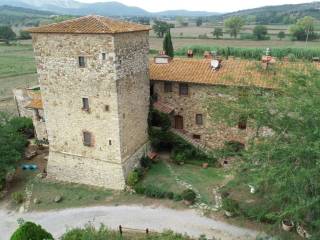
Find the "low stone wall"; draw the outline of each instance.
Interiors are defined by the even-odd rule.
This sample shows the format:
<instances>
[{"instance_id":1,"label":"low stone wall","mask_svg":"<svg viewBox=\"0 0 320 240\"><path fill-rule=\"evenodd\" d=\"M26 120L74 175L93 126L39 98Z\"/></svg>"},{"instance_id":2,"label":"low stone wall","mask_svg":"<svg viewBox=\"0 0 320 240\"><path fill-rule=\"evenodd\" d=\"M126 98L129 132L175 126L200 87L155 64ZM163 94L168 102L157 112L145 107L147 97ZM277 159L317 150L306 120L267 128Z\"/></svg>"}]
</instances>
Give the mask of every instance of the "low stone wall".
<instances>
[{"instance_id":1,"label":"low stone wall","mask_svg":"<svg viewBox=\"0 0 320 240\"><path fill-rule=\"evenodd\" d=\"M48 165L47 170L48 174L48 178L54 179L60 181L70 182L103 187L112 189L121 190L125 188L125 178L123 174L122 164L108 162L100 160L86 158L79 156L72 155L58 152L50 151Z\"/></svg>"}]
</instances>

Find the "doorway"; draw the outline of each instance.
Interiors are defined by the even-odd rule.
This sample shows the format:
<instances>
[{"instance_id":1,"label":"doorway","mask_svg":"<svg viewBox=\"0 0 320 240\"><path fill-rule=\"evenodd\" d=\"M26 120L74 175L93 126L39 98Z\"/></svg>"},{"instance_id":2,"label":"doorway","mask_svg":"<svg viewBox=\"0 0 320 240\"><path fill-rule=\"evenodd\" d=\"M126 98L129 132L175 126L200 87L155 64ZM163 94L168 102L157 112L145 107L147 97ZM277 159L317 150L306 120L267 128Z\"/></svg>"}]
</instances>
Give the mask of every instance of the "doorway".
<instances>
[{"instance_id":1,"label":"doorway","mask_svg":"<svg viewBox=\"0 0 320 240\"><path fill-rule=\"evenodd\" d=\"M175 116L175 129L183 129L183 117L179 115Z\"/></svg>"}]
</instances>

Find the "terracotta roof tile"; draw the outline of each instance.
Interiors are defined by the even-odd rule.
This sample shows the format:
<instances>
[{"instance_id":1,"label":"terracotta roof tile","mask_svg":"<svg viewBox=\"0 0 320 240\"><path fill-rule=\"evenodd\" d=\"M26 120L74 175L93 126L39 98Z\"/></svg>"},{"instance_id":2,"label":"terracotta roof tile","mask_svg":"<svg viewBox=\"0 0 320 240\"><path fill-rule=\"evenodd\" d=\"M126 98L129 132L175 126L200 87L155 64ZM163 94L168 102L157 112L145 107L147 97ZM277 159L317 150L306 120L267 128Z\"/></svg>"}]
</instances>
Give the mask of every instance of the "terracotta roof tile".
<instances>
[{"instance_id":1,"label":"terracotta roof tile","mask_svg":"<svg viewBox=\"0 0 320 240\"><path fill-rule=\"evenodd\" d=\"M33 33L72 33L93 34L111 34L128 32L145 31L149 31L150 27L144 25L122 21L114 20L113 19L100 16L90 15L91 16L86 16L74 19L61 22L33 28L28 29L27 31Z\"/></svg>"},{"instance_id":2,"label":"terracotta roof tile","mask_svg":"<svg viewBox=\"0 0 320 240\"><path fill-rule=\"evenodd\" d=\"M30 103L26 106L26 108L37 109L43 109L43 105L41 96L41 92L39 91L30 91L32 90L28 91L28 95L32 98Z\"/></svg>"},{"instance_id":3,"label":"terracotta roof tile","mask_svg":"<svg viewBox=\"0 0 320 240\"><path fill-rule=\"evenodd\" d=\"M30 103L26 106L26 108L37 109L43 109L43 106L42 99L32 99Z\"/></svg>"},{"instance_id":4,"label":"terracotta roof tile","mask_svg":"<svg viewBox=\"0 0 320 240\"><path fill-rule=\"evenodd\" d=\"M150 79L154 80L180 82L214 85L237 86L247 86L251 85L266 88L275 88L274 80L275 72L263 70L261 63L262 62L245 60L224 60L220 69L216 70L212 69L211 64L211 60L205 59L197 59L175 58L167 64L157 64L152 60L150 60Z\"/></svg>"}]
</instances>

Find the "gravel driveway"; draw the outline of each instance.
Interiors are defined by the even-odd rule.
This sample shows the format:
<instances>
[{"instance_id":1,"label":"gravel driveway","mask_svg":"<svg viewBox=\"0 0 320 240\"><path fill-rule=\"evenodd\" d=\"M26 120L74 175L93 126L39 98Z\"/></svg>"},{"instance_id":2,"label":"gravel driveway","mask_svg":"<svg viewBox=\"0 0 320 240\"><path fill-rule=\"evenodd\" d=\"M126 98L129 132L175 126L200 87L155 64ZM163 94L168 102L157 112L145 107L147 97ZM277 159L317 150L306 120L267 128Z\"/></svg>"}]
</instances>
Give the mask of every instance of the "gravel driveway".
<instances>
[{"instance_id":1,"label":"gravel driveway","mask_svg":"<svg viewBox=\"0 0 320 240\"><path fill-rule=\"evenodd\" d=\"M227 223L201 216L194 210L185 210L181 211L160 207L148 207L134 205L136 206L104 206L77 208L44 212L31 212L22 214L15 212L9 212L5 209L0 209L0 240L7 240L17 227L17 219L21 218L35 222L40 224L57 238L63 234L67 228L71 228L84 225L89 222L97 226L102 223L111 228L116 229L120 224L125 227L141 229L149 228L150 230L159 231L166 229L171 229L176 232L182 233L186 233L191 236L197 237L203 234L210 238L214 237L223 240L234 240L238 239L245 240L254 239L258 232L252 230L234 226Z\"/></svg>"}]
</instances>

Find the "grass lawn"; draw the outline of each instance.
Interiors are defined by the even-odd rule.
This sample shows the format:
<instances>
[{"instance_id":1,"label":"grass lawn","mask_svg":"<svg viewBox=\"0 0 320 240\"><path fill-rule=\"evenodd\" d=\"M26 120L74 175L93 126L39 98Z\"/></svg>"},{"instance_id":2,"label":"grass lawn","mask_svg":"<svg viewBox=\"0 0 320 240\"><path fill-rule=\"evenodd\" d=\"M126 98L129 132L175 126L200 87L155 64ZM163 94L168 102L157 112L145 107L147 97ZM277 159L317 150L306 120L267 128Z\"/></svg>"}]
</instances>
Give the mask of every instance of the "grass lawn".
<instances>
[{"instance_id":1,"label":"grass lawn","mask_svg":"<svg viewBox=\"0 0 320 240\"><path fill-rule=\"evenodd\" d=\"M40 210L47 209L58 208L77 207L82 206L103 204L107 198L112 196L113 192L102 188L95 188L77 184L58 183L40 180L33 180L32 183L34 183L32 199L36 198L42 201L38 204L32 204L32 210L42 209ZM56 203L52 200L58 195L62 196L62 200L60 203Z\"/></svg>"},{"instance_id":2,"label":"grass lawn","mask_svg":"<svg viewBox=\"0 0 320 240\"><path fill-rule=\"evenodd\" d=\"M216 168L210 167L204 170L201 166L186 164L182 166L172 165L174 170L180 179L192 185L196 189L200 192L203 201L209 204L213 204L213 197L212 190L224 182L226 175L225 170L221 168Z\"/></svg>"},{"instance_id":3,"label":"grass lawn","mask_svg":"<svg viewBox=\"0 0 320 240\"><path fill-rule=\"evenodd\" d=\"M159 161L158 163L152 165L151 169L149 170L148 171L142 182L143 185L155 185L162 189L169 191L171 191L177 193L181 193L185 188L181 186L176 183L175 178L170 172L167 166L163 161Z\"/></svg>"},{"instance_id":4,"label":"grass lawn","mask_svg":"<svg viewBox=\"0 0 320 240\"><path fill-rule=\"evenodd\" d=\"M225 179L226 174L223 169L215 168L210 168L204 169L200 166L195 165L191 164L184 164L183 166L179 166L168 162L172 168L179 179L191 185L200 192L203 201L206 203L213 204L213 198L212 189L222 183ZM156 164L152 165L152 167L147 173L142 182L143 185L155 185L164 190L171 191L176 193L180 193L187 188L183 186L179 185L176 181L175 177L170 171L165 162L160 161Z\"/></svg>"},{"instance_id":5,"label":"grass lawn","mask_svg":"<svg viewBox=\"0 0 320 240\"><path fill-rule=\"evenodd\" d=\"M33 50L31 45L10 45L0 44L0 78L10 77L15 76L34 73L36 72L35 61L34 62Z\"/></svg>"}]
</instances>

